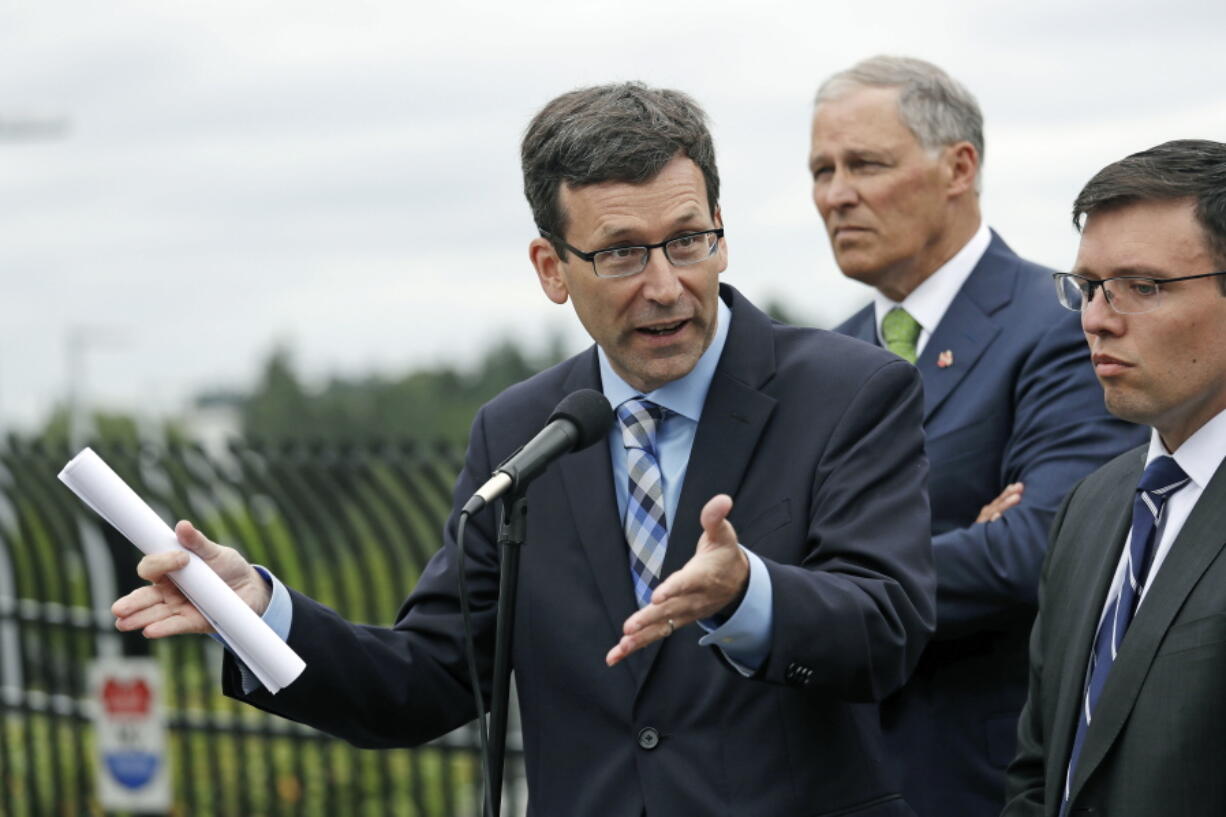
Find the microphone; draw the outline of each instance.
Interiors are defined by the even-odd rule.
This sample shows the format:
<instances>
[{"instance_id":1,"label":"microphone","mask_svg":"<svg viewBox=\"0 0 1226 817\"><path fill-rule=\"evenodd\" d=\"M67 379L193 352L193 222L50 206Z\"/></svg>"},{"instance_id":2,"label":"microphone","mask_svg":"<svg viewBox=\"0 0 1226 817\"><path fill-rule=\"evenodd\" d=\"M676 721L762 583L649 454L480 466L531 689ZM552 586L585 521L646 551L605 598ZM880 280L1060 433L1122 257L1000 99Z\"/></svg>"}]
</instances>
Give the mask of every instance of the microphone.
<instances>
[{"instance_id":1,"label":"microphone","mask_svg":"<svg viewBox=\"0 0 1226 817\"><path fill-rule=\"evenodd\" d=\"M543 472L552 461L567 453L587 448L606 436L614 422L612 408L603 394L593 389L582 389L567 395L557 406L540 432L497 467L492 477L483 484L463 506L461 513L473 514L481 510L491 501L513 488L521 489Z\"/></svg>"}]
</instances>

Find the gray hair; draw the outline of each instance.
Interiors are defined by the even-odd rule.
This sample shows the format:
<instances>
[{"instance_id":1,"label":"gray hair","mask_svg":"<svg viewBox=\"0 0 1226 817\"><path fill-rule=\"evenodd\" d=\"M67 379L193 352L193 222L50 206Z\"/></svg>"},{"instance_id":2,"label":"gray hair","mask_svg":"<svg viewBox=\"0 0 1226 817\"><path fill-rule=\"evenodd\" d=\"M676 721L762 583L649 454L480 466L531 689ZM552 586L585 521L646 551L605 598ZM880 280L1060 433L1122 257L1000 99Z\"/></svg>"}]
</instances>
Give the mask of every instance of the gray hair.
<instances>
[{"instance_id":1,"label":"gray hair","mask_svg":"<svg viewBox=\"0 0 1226 817\"><path fill-rule=\"evenodd\" d=\"M1072 210L1073 224L1080 232L1084 218L1097 212L1116 208L1137 202L1189 199L1195 202L1195 218L1203 230L1207 247L1216 265L1226 269L1226 144L1217 141L1188 139L1170 141L1112 163L1096 173L1076 197ZM1226 277L1220 277L1218 282L1226 295Z\"/></svg>"},{"instance_id":2,"label":"gray hair","mask_svg":"<svg viewBox=\"0 0 1226 817\"><path fill-rule=\"evenodd\" d=\"M713 214L718 204L719 180L713 143L707 124L707 115L690 96L678 91L652 88L638 81L581 88L562 95L549 102L530 122L520 148L525 191L537 228L556 238L563 238L568 220L558 201L561 184L575 187L608 181L640 183L652 180L673 157L683 155L695 162L704 176L709 208ZM554 242L555 248L564 259L565 249Z\"/></svg>"},{"instance_id":3,"label":"gray hair","mask_svg":"<svg viewBox=\"0 0 1226 817\"><path fill-rule=\"evenodd\" d=\"M850 68L832 75L820 86L815 99L815 107L838 98L855 89L866 87L898 88L899 92L899 113L903 123L926 149L933 150L963 141L969 142L977 151L981 168L984 160L983 116L975 97L962 85L937 66L918 58L880 55L863 60Z\"/></svg>"}]
</instances>

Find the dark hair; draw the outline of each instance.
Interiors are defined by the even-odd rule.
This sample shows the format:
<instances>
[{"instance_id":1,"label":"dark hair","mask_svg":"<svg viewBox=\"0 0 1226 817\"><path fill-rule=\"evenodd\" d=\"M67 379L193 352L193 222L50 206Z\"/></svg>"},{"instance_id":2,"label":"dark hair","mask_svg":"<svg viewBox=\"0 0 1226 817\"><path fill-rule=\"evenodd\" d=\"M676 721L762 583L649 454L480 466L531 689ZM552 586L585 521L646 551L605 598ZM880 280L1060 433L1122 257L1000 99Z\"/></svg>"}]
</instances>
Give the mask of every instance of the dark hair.
<instances>
[{"instance_id":1,"label":"dark hair","mask_svg":"<svg viewBox=\"0 0 1226 817\"><path fill-rule=\"evenodd\" d=\"M568 223L559 203L560 185L580 186L609 181L640 183L653 179L668 162L679 154L689 157L702 170L711 213L717 208L719 188L713 142L707 126L707 115L690 96L675 90L651 88L637 81L576 89L552 100L531 120L520 147L525 191L538 229L562 239ZM555 248L564 259L566 250L555 243Z\"/></svg>"},{"instance_id":2,"label":"dark hair","mask_svg":"<svg viewBox=\"0 0 1226 817\"><path fill-rule=\"evenodd\" d=\"M1203 230L1207 246L1216 265L1226 269L1226 144L1208 140L1174 140L1131 155L1100 170L1083 188L1073 204L1072 215L1074 225L1080 232L1084 218L1097 212L1144 201L1182 199L1195 201L1195 216ZM1226 295L1226 276L1218 278L1222 291Z\"/></svg>"}]
</instances>

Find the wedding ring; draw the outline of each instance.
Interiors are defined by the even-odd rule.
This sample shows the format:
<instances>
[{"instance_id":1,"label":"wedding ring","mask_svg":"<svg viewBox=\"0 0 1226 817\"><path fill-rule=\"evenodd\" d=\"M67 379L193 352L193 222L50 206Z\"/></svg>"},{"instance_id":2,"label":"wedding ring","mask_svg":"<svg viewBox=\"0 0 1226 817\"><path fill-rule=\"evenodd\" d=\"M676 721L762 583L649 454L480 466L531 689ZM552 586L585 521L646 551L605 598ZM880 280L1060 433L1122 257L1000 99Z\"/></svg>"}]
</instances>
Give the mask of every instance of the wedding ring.
<instances>
[{"instance_id":1,"label":"wedding ring","mask_svg":"<svg viewBox=\"0 0 1226 817\"><path fill-rule=\"evenodd\" d=\"M676 626L672 618L667 619L668 631L665 637L671 636L675 632Z\"/></svg>"}]
</instances>

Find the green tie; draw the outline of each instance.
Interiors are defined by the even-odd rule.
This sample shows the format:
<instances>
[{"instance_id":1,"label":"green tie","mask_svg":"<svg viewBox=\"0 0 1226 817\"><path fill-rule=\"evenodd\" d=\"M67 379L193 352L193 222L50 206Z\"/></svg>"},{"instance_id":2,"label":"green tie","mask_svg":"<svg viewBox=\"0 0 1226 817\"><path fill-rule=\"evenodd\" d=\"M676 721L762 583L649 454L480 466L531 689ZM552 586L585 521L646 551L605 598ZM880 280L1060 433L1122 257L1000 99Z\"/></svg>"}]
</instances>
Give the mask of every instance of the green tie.
<instances>
[{"instance_id":1,"label":"green tie","mask_svg":"<svg viewBox=\"0 0 1226 817\"><path fill-rule=\"evenodd\" d=\"M913 364L917 360L916 345L921 329L920 325L910 314L899 306L890 310L882 321L882 333L887 349Z\"/></svg>"}]
</instances>

